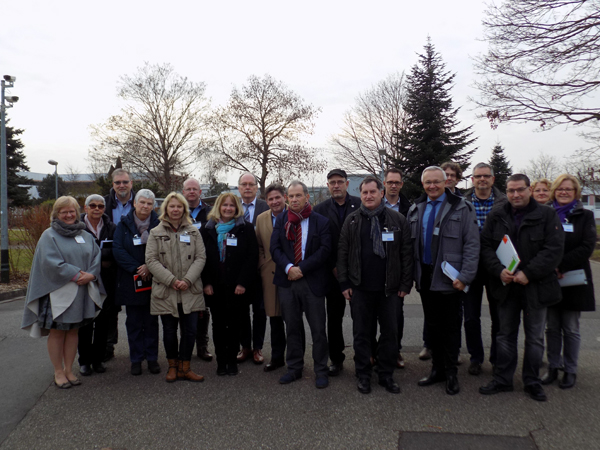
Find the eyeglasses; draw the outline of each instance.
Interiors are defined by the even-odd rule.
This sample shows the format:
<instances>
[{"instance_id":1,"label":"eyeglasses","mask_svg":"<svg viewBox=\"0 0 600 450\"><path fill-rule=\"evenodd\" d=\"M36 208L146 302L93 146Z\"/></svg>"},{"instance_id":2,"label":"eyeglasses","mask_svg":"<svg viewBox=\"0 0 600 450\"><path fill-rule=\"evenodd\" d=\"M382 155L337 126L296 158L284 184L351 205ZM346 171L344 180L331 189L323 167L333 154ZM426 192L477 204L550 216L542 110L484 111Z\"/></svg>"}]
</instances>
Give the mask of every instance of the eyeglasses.
<instances>
[{"instance_id":1,"label":"eyeglasses","mask_svg":"<svg viewBox=\"0 0 600 450\"><path fill-rule=\"evenodd\" d=\"M113 184L116 185L126 185L130 183L130 181L113 181Z\"/></svg>"},{"instance_id":2,"label":"eyeglasses","mask_svg":"<svg viewBox=\"0 0 600 450\"><path fill-rule=\"evenodd\" d=\"M577 189L571 188L558 188L557 187L556 192L567 193L573 192Z\"/></svg>"},{"instance_id":3,"label":"eyeglasses","mask_svg":"<svg viewBox=\"0 0 600 450\"><path fill-rule=\"evenodd\" d=\"M513 195L517 193L521 194L525 192L525 191L529 189L529 187L520 187L522 188L512 189L507 189L506 191L507 195Z\"/></svg>"},{"instance_id":4,"label":"eyeglasses","mask_svg":"<svg viewBox=\"0 0 600 450\"><path fill-rule=\"evenodd\" d=\"M201 190L197 188L196 188L186 188L182 190L185 192L197 192Z\"/></svg>"},{"instance_id":5,"label":"eyeglasses","mask_svg":"<svg viewBox=\"0 0 600 450\"><path fill-rule=\"evenodd\" d=\"M423 185L428 186L435 185L439 185L444 184L444 180L430 180L423 182Z\"/></svg>"},{"instance_id":6,"label":"eyeglasses","mask_svg":"<svg viewBox=\"0 0 600 450\"><path fill-rule=\"evenodd\" d=\"M336 181L328 181L328 185L335 186L340 186L346 184L346 181L338 180Z\"/></svg>"},{"instance_id":7,"label":"eyeglasses","mask_svg":"<svg viewBox=\"0 0 600 450\"><path fill-rule=\"evenodd\" d=\"M246 187L251 187L256 186L256 183L241 183L240 186L245 188Z\"/></svg>"},{"instance_id":8,"label":"eyeglasses","mask_svg":"<svg viewBox=\"0 0 600 450\"><path fill-rule=\"evenodd\" d=\"M390 186L400 186L404 183L401 181L387 181L384 183Z\"/></svg>"},{"instance_id":9,"label":"eyeglasses","mask_svg":"<svg viewBox=\"0 0 600 450\"><path fill-rule=\"evenodd\" d=\"M90 204L86 206L88 206L88 208L93 209L97 209L101 210L105 208L105 205L103 204L96 204L90 203Z\"/></svg>"},{"instance_id":10,"label":"eyeglasses","mask_svg":"<svg viewBox=\"0 0 600 450\"><path fill-rule=\"evenodd\" d=\"M457 175L454 173L448 173L446 172L447 179L448 178L457 178Z\"/></svg>"},{"instance_id":11,"label":"eyeglasses","mask_svg":"<svg viewBox=\"0 0 600 450\"><path fill-rule=\"evenodd\" d=\"M74 210L68 210L66 211L60 211L56 214L59 216L75 215L78 213Z\"/></svg>"},{"instance_id":12,"label":"eyeglasses","mask_svg":"<svg viewBox=\"0 0 600 450\"><path fill-rule=\"evenodd\" d=\"M477 179L487 179L492 178L492 175L488 174L483 174L485 175L473 175L472 178Z\"/></svg>"}]
</instances>

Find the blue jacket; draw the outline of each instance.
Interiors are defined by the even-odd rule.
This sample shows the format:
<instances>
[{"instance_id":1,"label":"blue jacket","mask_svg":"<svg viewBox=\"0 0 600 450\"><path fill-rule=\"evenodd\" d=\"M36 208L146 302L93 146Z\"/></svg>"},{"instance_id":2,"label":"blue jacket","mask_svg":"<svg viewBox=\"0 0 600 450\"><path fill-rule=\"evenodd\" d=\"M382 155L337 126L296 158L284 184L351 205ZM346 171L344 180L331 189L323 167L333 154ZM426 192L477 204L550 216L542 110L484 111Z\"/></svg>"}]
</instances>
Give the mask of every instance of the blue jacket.
<instances>
[{"instance_id":1,"label":"blue jacket","mask_svg":"<svg viewBox=\"0 0 600 450\"><path fill-rule=\"evenodd\" d=\"M314 296L323 296L328 292L329 276L329 258L332 246L331 242L332 238L328 219L313 211L309 217L309 227L305 249L305 259L298 264ZM276 269L273 281L275 285L282 287L290 287L292 283L285 272L286 265L294 263L294 253L293 242L286 239L285 226L288 221L288 214L280 214L276 219L270 243L270 249L273 260L276 265Z\"/></svg>"},{"instance_id":2,"label":"blue jacket","mask_svg":"<svg viewBox=\"0 0 600 450\"><path fill-rule=\"evenodd\" d=\"M146 244L135 246L133 243L133 236L139 234L133 217L134 210L131 210L119 223L114 234L113 247L113 254L117 263L117 281L115 302L117 305L136 306L150 305L151 290L136 293L134 287L134 282L133 277L136 273L139 266L145 263L145 256ZM157 214L153 210L151 213L150 225L148 231L157 226L159 222Z\"/></svg>"}]
</instances>

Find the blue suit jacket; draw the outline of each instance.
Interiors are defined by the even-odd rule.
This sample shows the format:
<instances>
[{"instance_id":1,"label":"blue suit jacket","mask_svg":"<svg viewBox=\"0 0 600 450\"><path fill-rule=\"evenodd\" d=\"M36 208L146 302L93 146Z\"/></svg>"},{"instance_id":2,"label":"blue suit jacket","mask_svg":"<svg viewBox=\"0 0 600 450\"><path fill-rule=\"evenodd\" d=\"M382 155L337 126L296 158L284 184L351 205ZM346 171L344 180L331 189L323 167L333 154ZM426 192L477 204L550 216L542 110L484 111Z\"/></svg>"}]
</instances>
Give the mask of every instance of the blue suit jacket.
<instances>
[{"instance_id":1,"label":"blue suit jacket","mask_svg":"<svg viewBox=\"0 0 600 450\"><path fill-rule=\"evenodd\" d=\"M328 290L328 274L327 265L331 250L331 232L328 219L313 211L309 217L309 226L304 259L298 264L314 296L324 296ZM276 265L276 269L273 281L275 285L283 287L290 287L292 283L285 272L286 265L294 263L294 253L293 242L286 239L285 226L288 221L288 213L277 216L271 237L270 246L271 255Z\"/></svg>"}]
</instances>

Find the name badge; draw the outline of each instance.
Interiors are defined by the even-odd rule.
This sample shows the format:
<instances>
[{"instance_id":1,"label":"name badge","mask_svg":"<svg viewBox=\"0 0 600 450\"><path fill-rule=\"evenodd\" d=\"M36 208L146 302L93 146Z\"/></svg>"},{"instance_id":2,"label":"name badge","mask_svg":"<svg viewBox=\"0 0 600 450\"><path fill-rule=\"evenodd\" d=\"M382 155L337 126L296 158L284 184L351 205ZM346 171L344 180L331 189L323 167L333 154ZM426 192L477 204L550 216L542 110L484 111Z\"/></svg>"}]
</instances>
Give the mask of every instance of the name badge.
<instances>
[{"instance_id":1,"label":"name badge","mask_svg":"<svg viewBox=\"0 0 600 450\"><path fill-rule=\"evenodd\" d=\"M433 231L433 235L437 236L437 234L438 236L440 231L439 227L435 227Z\"/></svg>"},{"instance_id":2,"label":"name badge","mask_svg":"<svg viewBox=\"0 0 600 450\"><path fill-rule=\"evenodd\" d=\"M194 222L192 225L198 229L200 229L202 225L201 222Z\"/></svg>"},{"instance_id":3,"label":"name badge","mask_svg":"<svg viewBox=\"0 0 600 450\"><path fill-rule=\"evenodd\" d=\"M187 243L189 244L191 242L190 237L189 235L181 235L180 238L180 242Z\"/></svg>"},{"instance_id":4,"label":"name badge","mask_svg":"<svg viewBox=\"0 0 600 450\"><path fill-rule=\"evenodd\" d=\"M85 242L85 238L84 240L83 236L79 235L75 237L75 241L79 244L84 244Z\"/></svg>"},{"instance_id":5,"label":"name badge","mask_svg":"<svg viewBox=\"0 0 600 450\"><path fill-rule=\"evenodd\" d=\"M227 238L226 241L227 246L237 246L237 238Z\"/></svg>"},{"instance_id":6,"label":"name badge","mask_svg":"<svg viewBox=\"0 0 600 450\"><path fill-rule=\"evenodd\" d=\"M393 232L383 232L382 235L382 241L385 242L393 242L394 240L394 236Z\"/></svg>"},{"instance_id":7,"label":"name badge","mask_svg":"<svg viewBox=\"0 0 600 450\"><path fill-rule=\"evenodd\" d=\"M134 237L133 240L133 245L135 246L142 245L142 241L140 237Z\"/></svg>"},{"instance_id":8,"label":"name badge","mask_svg":"<svg viewBox=\"0 0 600 450\"><path fill-rule=\"evenodd\" d=\"M572 223L564 223L562 224L564 232L574 232L574 227Z\"/></svg>"}]
</instances>

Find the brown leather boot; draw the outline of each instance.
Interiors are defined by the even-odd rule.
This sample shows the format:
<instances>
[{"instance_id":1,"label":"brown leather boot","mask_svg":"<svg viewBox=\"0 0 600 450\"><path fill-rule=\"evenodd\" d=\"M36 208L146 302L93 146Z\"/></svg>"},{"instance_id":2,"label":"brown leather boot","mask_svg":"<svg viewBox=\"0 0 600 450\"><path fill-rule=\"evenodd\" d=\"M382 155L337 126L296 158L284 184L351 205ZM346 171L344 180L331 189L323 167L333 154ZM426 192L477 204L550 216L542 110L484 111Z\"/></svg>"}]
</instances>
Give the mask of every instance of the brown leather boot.
<instances>
[{"instance_id":1,"label":"brown leather boot","mask_svg":"<svg viewBox=\"0 0 600 450\"><path fill-rule=\"evenodd\" d=\"M168 359L168 363L169 367L167 372L166 379L167 382L174 382L177 380L178 376L177 372L179 361L175 359Z\"/></svg>"},{"instance_id":2,"label":"brown leather boot","mask_svg":"<svg viewBox=\"0 0 600 450\"><path fill-rule=\"evenodd\" d=\"M204 381L204 377L200 375L195 374L191 369L190 366L190 361L180 361L180 366L182 369L182 377L179 376L179 371L178 374L178 378L182 378L187 380L190 381L196 382L200 382Z\"/></svg>"}]
</instances>

